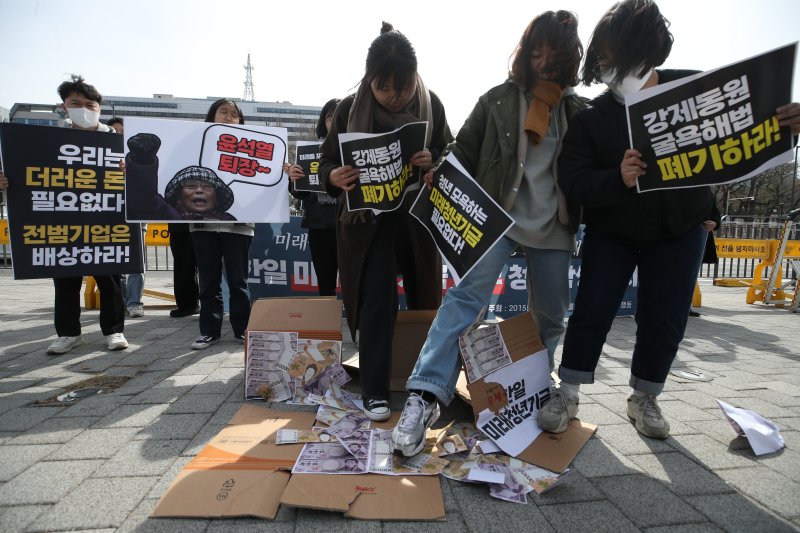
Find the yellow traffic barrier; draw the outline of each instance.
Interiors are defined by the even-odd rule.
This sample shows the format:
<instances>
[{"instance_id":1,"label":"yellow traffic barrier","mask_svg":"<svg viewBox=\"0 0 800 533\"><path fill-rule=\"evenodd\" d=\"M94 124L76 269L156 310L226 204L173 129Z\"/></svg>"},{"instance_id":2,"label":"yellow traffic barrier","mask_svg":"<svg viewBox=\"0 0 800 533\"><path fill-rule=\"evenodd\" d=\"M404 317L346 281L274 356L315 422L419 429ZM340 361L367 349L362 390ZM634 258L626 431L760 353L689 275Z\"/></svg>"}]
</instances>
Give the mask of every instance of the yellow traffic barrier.
<instances>
[{"instance_id":1,"label":"yellow traffic barrier","mask_svg":"<svg viewBox=\"0 0 800 533\"><path fill-rule=\"evenodd\" d=\"M145 235L145 246L169 246L169 234L168 225L166 224L148 223Z\"/></svg>"},{"instance_id":2,"label":"yellow traffic barrier","mask_svg":"<svg viewBox=\"0 0 800 533\"><path fill-rule=\"evenodd\" d=\"M0 219L0 245L9 245L10 243L9 231L8 227L8 223L7 219Z\"/></svg>"},{"instance_id":3,"label":"yellow traffic barrier","mask_svg":"<svg viewBox=\"0 0 800 533\"><path fill-rule=\"evenodd\" d=\"M169 232L167 224L148 223L145 235L145 246L169 246ZM90 276L85 277L84 304L85 309L100 309L100 298L95 279ZM144 295L174 303L175 299L174 294L164 292L145 288Z\"/></svg>"},{"instance_id":4,"label":"yellow traffic barrier","mask_svg":"<svg viewBox=\"0 0 800 533\"><path fill-rule=\"evenodd\" d=\"M100 297L94 277L90 276L86 276L84 279L85 286L84 293L84 305L85 309L100 309Z\"/></svg>"}]
</instances>

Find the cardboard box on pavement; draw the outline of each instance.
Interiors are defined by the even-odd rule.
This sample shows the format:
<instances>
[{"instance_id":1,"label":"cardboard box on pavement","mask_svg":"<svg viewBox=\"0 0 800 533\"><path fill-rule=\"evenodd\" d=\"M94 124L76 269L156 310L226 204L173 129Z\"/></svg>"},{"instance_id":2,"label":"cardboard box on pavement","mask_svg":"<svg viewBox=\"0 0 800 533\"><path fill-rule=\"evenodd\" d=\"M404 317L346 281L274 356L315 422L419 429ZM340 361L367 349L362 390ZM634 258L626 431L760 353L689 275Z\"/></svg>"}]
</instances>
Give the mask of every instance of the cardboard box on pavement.
<instances>
[{"instance_id":1,"label":"cardboard box on pavement","mask_svg":"<svg viewBox=\"0 0 800 533\"><path fill-rule=\"evenodd\" d=\"M282 504L298 507L340 512L351 518L381 520L413 520L418 521L445 520L445 511L439 476L418 475L414 476L394 476L374 474L337 475L293 474L281 499ZM373 422L370 428L389 429L394 427L399 419L400 413L394 412L388 421L382 422Z\"/></svg>"},{"instance_id":2,"label":"cardboard box on pavement","mask_svg":"<svg viewBox=\"0 0 800 533\"><path fill-rule=\"evenodd\" d=\"M275 410L258 405L246 404L236 414L229 423L179 474L151 513L151 517L208 517L215 518L245 516L274 519L281 503L293 506L342 512L351 518L386 520L440 520L446 517L439 476L390 476L374 474L357 475L289 474L303 445L275 445L277 429L311 429L316 416L315 412ZM388 422L373 425L386 430L396 424L398 412Z\"/></svg>"},{"instance_id":3,"label":"cardboard box on pavement","mask_svg":"<svg viewBox=\"0 0 800 533\"><path fill-rule=\"evenodd\" d=\"M341 324L342 302L332 297L296 298L270 298L257 300L253 303L248 324L244 353L245 381L244 394L245 400L258 398L279 401L290 397L290 383L297 379L306 380L314 377L332 364L341 362ZM266 350L264 344L252 340L262 333L268 337L275 332L285 341L276 343L284 348L280 351Z\"/></svg>"},{"instance_id":4,"label":"cardboard box on pavement","mask_svg":"<svg viewBox=\"0 0 800 533\"><path fill-rule=\"evenodd\" d=\"M315 412L270 410L262 406L244 405L224 429L211 440L192 461L187 464L167 490L150 515L154 517L221 517L250 516L273 519L277 512L281 496L290 478L289 473L303 445L275 445L275 435L278 429L308 429L314 424Z\"/></svg>"},{"instance_id":5,"label":"cardboard box on pavement","mask_svg":"<svg viewBox=\"0 0 800 533\"><path fill-rule=\"evenodd\" d=\"M432 322L436 315L437 310L398 311L392 342L392 362L390 380L390 390L396 392L404 392L406 383L415 365L422 347L426 340ZM354 357L343 363L345 367L359 369L358 356Z\"/></svg>"},{"instance_id":6,"label":"cardboard box on pavement","mask_svg":"<svg viewBox=\"0 0 800 533\"><path fill-rule=\"evenodd\" d=\"M524 461L555 472L563 473L580 450L596 431L597 426L576 419L571 421L567 429L561 435L543 432L522 452L515 457ZM544 349L536 325L530 313L524 313L499 323L500 333L513 363ZM497 384L492 382L491 373L469 384L463 370L456 385L456 393L472 406L476 421L480 413L490 405L489 398L496 393Z\"/></svg>"}]
</instances>

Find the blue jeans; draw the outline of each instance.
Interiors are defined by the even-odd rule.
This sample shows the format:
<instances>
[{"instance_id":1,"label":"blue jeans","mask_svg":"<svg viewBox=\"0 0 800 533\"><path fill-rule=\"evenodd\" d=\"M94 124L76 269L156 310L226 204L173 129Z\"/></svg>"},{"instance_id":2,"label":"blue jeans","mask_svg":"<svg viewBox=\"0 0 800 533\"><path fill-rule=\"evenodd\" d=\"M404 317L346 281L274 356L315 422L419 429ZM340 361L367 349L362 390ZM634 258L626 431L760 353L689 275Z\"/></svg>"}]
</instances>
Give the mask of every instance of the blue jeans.
<instances>
[{"instance_id":1,"label":"blue jeans","mask_svg":"<svg viewBox=\"0 0 800 533\"><path fill-rule=\"evenodd\" d=\"M504 269L507 260L516 246L516 242L504 237L493 246L489 252L458 285L447 291L431 327L414 369L406 385L406 389L426 391L435 395L439 401L447 405L452 401L460 366L458 337L476 318L481 309L489 303L498 276ZM532 290L529 296L529 303L543 343L548 348L551 370L553 367L553 355L564 328L564 317L569 305L568 271L572 253L564 250L526 249L528 269L527 274Z\"/></svg>"},{"instance_id":2,"label":"blue jeans","mask_svg":"<svg viewBox=\"0 0 800 533\"><path fill-rule=\"evenodd\" d=\"M684 333L706 236L702 224L673 240L645 244L623 241L605 232L586 230L582 250L581 278L573 313L570 318L565 338L559 375L563 381L574 384L593 383L595 370L607 335L634 269L638 267L638 294L635 318L637 326L635 346L633 352L630 385L635 390L655 395L661 392Z\"/></svg>"},{"instance_id":3,"label":"blue jeans","mask_svg":"<svg viewBox=\"0 0 800 533\"><path fill-rule=\"evenodd\" d=\"M128 274L122 274L120 281L122 296L126 307L130 308L131 306L138 305L143 305L142 301L145 279L144 273L132 273Z\"/></svg>"}]
</instances>

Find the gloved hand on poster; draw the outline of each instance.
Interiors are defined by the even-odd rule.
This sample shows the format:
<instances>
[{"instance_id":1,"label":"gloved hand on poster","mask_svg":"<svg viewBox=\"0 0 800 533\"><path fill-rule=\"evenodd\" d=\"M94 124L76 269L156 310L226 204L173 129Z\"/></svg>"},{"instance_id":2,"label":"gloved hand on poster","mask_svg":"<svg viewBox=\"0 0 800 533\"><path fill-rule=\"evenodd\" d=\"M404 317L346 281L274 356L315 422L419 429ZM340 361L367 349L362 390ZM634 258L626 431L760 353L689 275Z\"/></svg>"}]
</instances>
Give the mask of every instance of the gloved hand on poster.
<instances>
[{"instance_id":1,"label":"gloved hand on poster","mask_svg":"<svg viewBox=\"0 0 800 533\"><path fill-rule=\"evenodd\" d=\"M140 165L147 165L152 164L155 160L155 155L160 147L161 141L156 135L148 133L139 133L128 139L127 143L134 161Z\"/></svg>"}]
</instances>

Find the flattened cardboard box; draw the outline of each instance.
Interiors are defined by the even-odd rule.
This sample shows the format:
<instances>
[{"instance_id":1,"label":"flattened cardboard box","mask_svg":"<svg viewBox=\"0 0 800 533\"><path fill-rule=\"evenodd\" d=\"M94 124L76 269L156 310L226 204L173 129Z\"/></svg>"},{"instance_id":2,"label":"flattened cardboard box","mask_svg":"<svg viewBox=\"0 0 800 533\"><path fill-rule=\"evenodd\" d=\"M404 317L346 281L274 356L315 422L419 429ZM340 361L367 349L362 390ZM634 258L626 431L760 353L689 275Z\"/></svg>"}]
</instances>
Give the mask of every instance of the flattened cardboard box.
<instances>
[{"instance_id":1,"label":"flattened cardboard box","mask_svg":"<svg viewBox=\"0 0 800 533\"><path fill-rule=\"evenodd\" d=\"M428 334L432 322L436 315L436 310L409 310L399 311L396 319L392 345L392 360L390 380L390 391L405 392L405 385L415 365ZM358 356L354 357L343 363L346 367L359 369Z\"/></svg>"},{"instance_id":2,"label":"flattened cardboard box","mask_svg":"<svg viewBox=\"0 0 800 533\"><path fill-rule=\"evenodd\" d=\"M275 445L275 436L278 429L309 429L314 423L316 413L303 411L283 411L247 404L242 406L226 427L209 442L193 460L186 465L159 501L150 516L157 517L223 517L250 516L273 519L277 512L281 496L289 480L290 472L303 445Z\"/></svg>"},{"instance_id":3,"label":"flattened cardboard box","mask_svg":"<svg viewBox=\"0 0 800 533\"><path fill-rule=\"evenodd\" d=\"M303 474L293 474L281 498L282 504L298 507L341 512L349 518L379 520L445 520L445 511L439 476L393 476L374 474L334 475ZM372 422L371 428L390 429L395 426L399 418L399 413L395 412L387 422Z\"/></svg>"},{"instance_id":4,"label":"flattened cardboard box","mask_svg":"<svg viewBox=\"0 0 800 533\"><path fill-rule=\"evenodd\" d=\"M563 433L557 434L543 432L516 458L555 472L563 472L594 433L598 427L574 418ZM501 335L508 350L513 363L544 348L531 313L524 313L499 323ZM490 380L491 374L470 384L462 370L456 386L456 393L471 405L476 421L480 413L489 406L487 398L494 389Z\"/></svg>"},{"instance_id":5,"label":"flattened cardboard box","mask_svg":"<svg viewBox=\"0 0 800 533\"><path fill-rule=\"evenodd\" d=\"M216 518L246 516L275 519L280 503L294 506L343 512L351 518L386 520L441 520L446 515L438 476L330 475L289 475L303 445L275 445L277 429L310 429L317 413L305 411L290 411L269 409L260 405L245 404L218 435L181 471L151 513L151 517L205 517ZM400 414L396 413L388 422L373 425L387 430L396 424Z\"/></svg>"}]
</instances>

